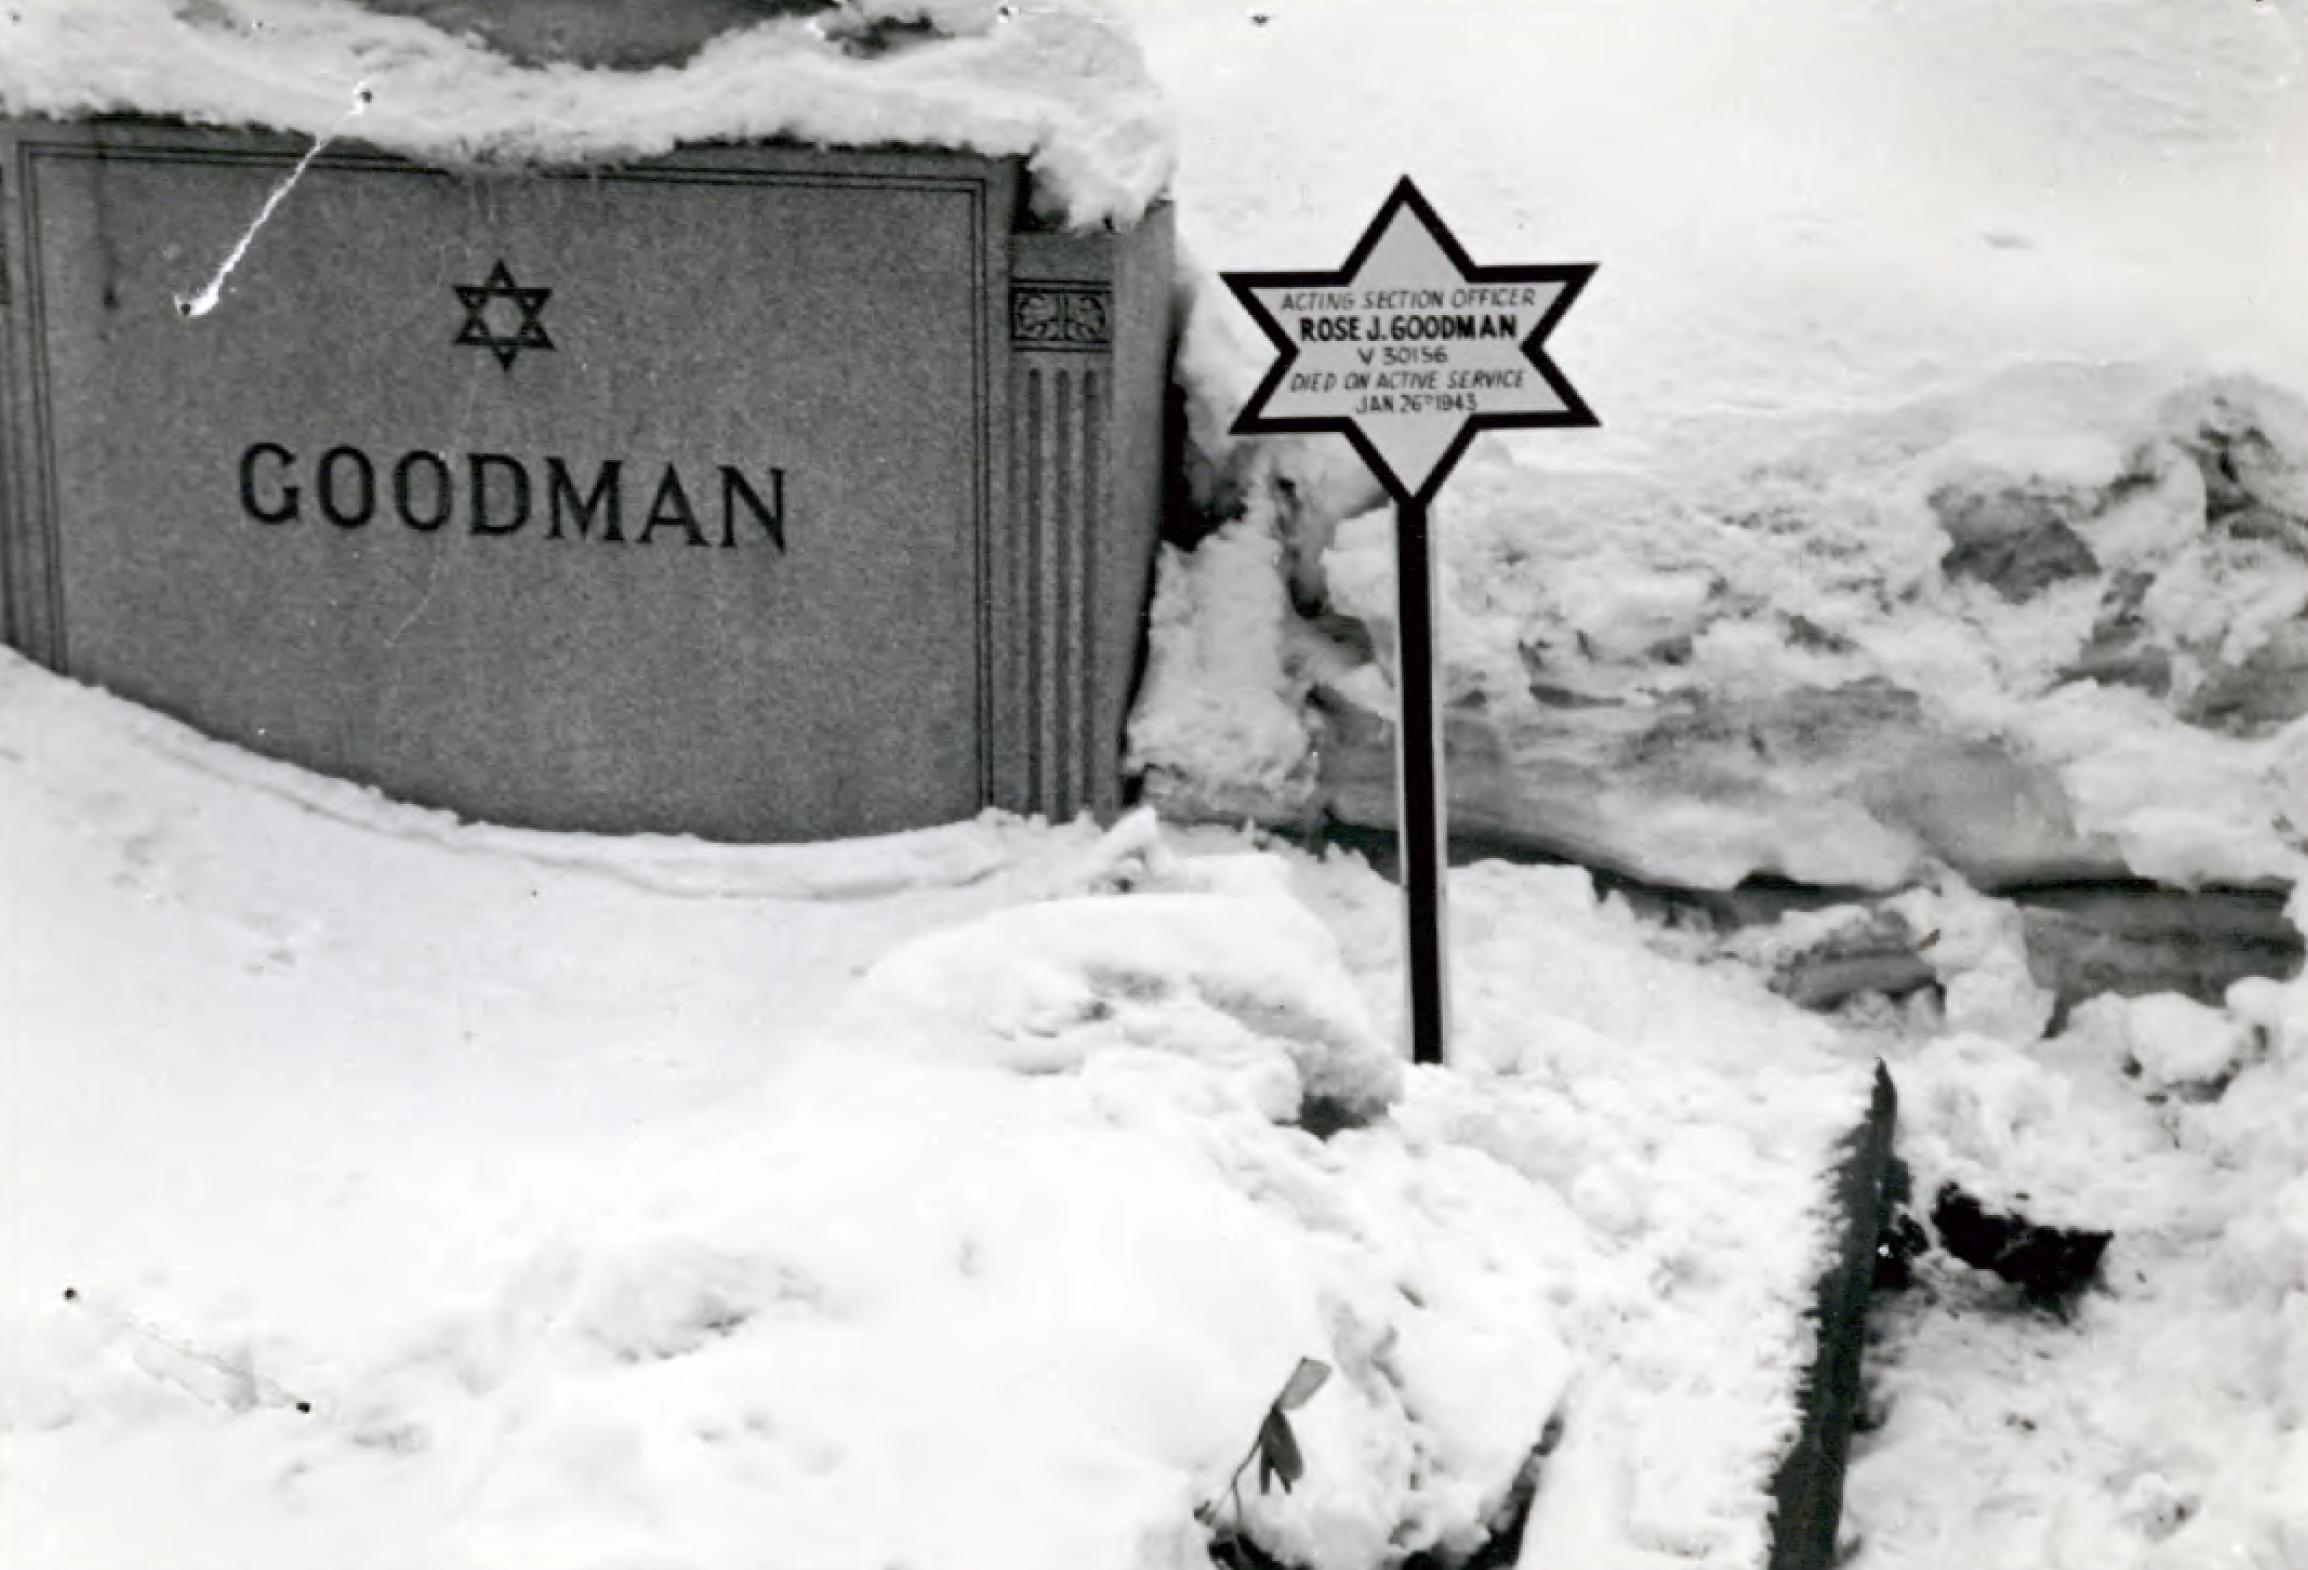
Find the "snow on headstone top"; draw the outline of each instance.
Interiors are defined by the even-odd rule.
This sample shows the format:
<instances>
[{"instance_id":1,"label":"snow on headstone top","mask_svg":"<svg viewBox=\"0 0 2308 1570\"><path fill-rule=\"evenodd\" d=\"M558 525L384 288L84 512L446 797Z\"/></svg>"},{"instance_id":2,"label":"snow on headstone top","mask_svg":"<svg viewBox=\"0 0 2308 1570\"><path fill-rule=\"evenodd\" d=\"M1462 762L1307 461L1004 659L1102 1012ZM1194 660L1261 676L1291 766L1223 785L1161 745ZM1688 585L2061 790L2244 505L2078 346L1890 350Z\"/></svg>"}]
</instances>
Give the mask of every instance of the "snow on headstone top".
<instances>
[{"instance_id":1,"label":"snow on headstone top","mask_svg":"<svg viewBox=\"0 0 2308 1570\"><path fill-rule=\"evenodd\" d=\"M1127 29L1089 0L1044 0L1014 7L985 0L855 0L814 8L795 0L686 0L610 26L609 7L551 0L492 7L440 0L21 0L0 13L0 114L73 119L114 112L175 116L200 124L261 126L321 137L342 133L387 151L438 164L570 165L640 159L686 143L777 139L844 147L904 144L1026 159L1042 216L1078 229L1133 223L1167 186L1175 158L1170 116Z\"/></svg>"}]
</instances>

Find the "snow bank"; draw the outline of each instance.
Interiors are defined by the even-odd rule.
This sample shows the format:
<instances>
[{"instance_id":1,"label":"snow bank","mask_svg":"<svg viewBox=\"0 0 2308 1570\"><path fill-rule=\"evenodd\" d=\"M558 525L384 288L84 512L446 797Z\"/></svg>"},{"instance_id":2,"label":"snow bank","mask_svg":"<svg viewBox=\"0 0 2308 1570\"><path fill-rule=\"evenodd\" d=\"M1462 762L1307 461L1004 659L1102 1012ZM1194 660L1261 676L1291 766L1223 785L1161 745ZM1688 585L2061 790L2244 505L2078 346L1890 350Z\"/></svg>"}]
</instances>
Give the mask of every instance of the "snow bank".
<instances>
[{"instance_id":1,"label":"snow bank","mask_svg":"<svg viewBox=\"0 0 2308 1570\"><path fill-rule=\"evenodd\" d=\"M1163 550L1149 614L1147 667L1131 724L1126 770L1151 776L1150 802L1167 805L1187 793L1192 808L1209 818L1293 818L1318 801L1313 731L1303 707L1309 685L1281 570L1281 555L1270 505L1228 523L1192 553Z\"/></svg>"},{"instance_id":2,"label":"snow bank","mask_svg":"<svg viewBox=\"0 0 2308 1570\"><path fill-rule=\"evenodd\" d=\"M1437 501L1443 667L1454 826L1666 882L1720 888L1761 872L1822 884L1897 887L1944 863L1983 888L2123 874L2186 884L2296 880L2308 855L2308 404L2264 381L2209 381L2172 390L2157 377L2032 371L1955 399L1780 435L1772 457L1666 487L1645 473L1551 475L1522 450L1478 449ZM1279 565L1262 584L1227 532L1166 562L1164 615L1132 735L1153 796L1177 810L1391 822L1393 519L1379 508L1343 521L1319 557L1326 638L1286 609ZM1292 711L1305 728L1295 775L1226 741L1216 716L1273 713L1262 734L1287 739ZM1224 633L1240 653L1227 664L1200 652ZM1240 606L1273 605L1248 639ZM1252 507L1228 531L1273 527Z\"/></svg>"},{"instance_id":3,"label":"snow bank","mask_svg":"<svg viewBox=\"0 0 2308 1570\"><path fill-rule=\"evenodd\" d=\"M1414 174L1478 261L1595 260L1599 274L1549 346L1604 419L1601 431L1502 433L1478 442L1436 504L1455 820L1469 830L1660 880L1715 888L1758 873L1893 887L1941 860L1982 886L2118 873L2183 882L2266 882L2300 875L2308 742L2298 728L2308 508L2281 502L2308 474L2301 396L2308 383L2308 54L2294 7L2117 0L2035 6L1656 3L1399 9L1377 0L1260 7L1139 0L1131 11L1181 117L1180 236L1201 269L1332 265L1399 174ZM1181 814L1384 824L1391 810L1391 521L1342 441L1237 441L1224 433L1270 354L1223 289L1193 294L1179 363L1202 490L1227 566L1179 551L1132 741L1150 793ZM2236 533L2207 438L2244 413L2277 461L2239 475L2286 524ZM1234 529L1266 537L1299 616L1244 643L1245 606L1262 603ZM1257 749L1219 716L1261 715Z\"/></svg>"},{"instance_id":4,"label":"snow bank","mask_svg":"<svg viewBox=\"0 0 2308 1570\"><path fill-rule=\"evenodd\" d=\"M0 14L0 108L11 114L74 118L123 110L353 139L435 164L567 164L643 158L688 143L774 137L835 146L925 145L1028 160L1039 206L1076 229L1133 222L1166 187L1174 158L1170 119L1126 32L1093 4L875 6L852 20L917 19L926 25L882 52L858 50L818 18L783 16L719 34L685 61L639 72L516 63L469 33L448 33L422 17L380 14L348 0L24 0Z\"/></svg>"},{"instance_id":5,"label":"snow bank","mask_svg":"<svg viewBox=\"0 0 2308 1570\"><path fill-rule=\"evenodd\" d=\"M1575 874L1483 867L1456 881L1463 1065L1409 1070L1389 1047L1399 1008L1396 893L1357 862L1264 852L1232 833L1175 839L1142 815L1105 834L992 820L892 841L765 850L523 834L461 824L229 749L9 657L0 658L0 927L0 1079L0 1541L26 1566L785 1565L1201 1565L1196 1507L1218 1497L1285 1376L1309 1355L1338 1373L1295 1419L1308 1473L1295 1492L1245 1495L1248 1529L1297 1561L1374 1570L1420 1548L1478 1544L1545 1442L1532 1549L1590 1564L1760 1563L1770 1473L1790 1432L1831 1151L1865 1105L1867 1063L1739 973L1698 969Z\"/></svg>"}]
</instances>

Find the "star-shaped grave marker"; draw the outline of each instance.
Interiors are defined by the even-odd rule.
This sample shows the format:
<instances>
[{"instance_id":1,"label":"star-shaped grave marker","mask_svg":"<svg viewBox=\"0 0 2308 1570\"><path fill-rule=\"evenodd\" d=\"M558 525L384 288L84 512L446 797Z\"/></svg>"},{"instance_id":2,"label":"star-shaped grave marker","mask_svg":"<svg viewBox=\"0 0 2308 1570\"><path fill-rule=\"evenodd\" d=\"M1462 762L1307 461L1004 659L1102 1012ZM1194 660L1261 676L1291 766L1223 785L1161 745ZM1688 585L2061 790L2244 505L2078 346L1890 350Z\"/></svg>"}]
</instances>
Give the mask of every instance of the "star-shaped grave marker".
<instances>
[{"instance_id":1,"label":"star-shaped grave marker","mask_svg":"<svg viewBox=\"0 0 2308 1570\"><path fill-rule=\"evenodd\" d=\"M467 314L454 342L459 345L476 346L491 350L504 370L509 371L522 349L554 350L554 346L541 323L539 315L552 293L551 289L519 286L502 259L496 262L483 285L454 285L455 291ZM492 325L492 305L501 300L510 305L519 316L511 332L498 332ZM496 312L496 320L505 320L505 312Z\"/></svg>"},{"instance_id":2,"label":"star-shaped grave marker","mask_svg":"<svg viewBox=\"0 0 2308 1570\"><path fill-rule=\"evenodd\" d=\"M1232 427L1237 433L1336 432L1348 436L1393 497L1403 501L1430 500L1476 433L1487 428L1595 426L1600 421L1544 351L1544 341L1595 272L1593 264L1476 266L1411 180L1399 181L1341 268L1331 271L1229 272L1223 279L1282 354Z\"/></svg>"},{"instance_id":3,"label":"star-shaped grave marker","mask_svg":"<svg viewBox=\"0 0 2308 1570\"><path fill-rule=\"evenodd\" d=\"M1592 263L1476 266L1410 179L1398 182L1342 266L1333 271L1229 272L1223 279L1281 354L1234 424L1238 434L1335 432L1348 437L1397 504L1396 666L1399 846L1406 910L1406 1019L1415 1061L1444 1062L1448 1026L1447 971L1443 947L1447 835L1436 687L1432 547L1427 506L1476 433L1489 428L1596 426L1598 418L1544 352L1545 340L1597 270Z\"/></svg>"}]
</instances>

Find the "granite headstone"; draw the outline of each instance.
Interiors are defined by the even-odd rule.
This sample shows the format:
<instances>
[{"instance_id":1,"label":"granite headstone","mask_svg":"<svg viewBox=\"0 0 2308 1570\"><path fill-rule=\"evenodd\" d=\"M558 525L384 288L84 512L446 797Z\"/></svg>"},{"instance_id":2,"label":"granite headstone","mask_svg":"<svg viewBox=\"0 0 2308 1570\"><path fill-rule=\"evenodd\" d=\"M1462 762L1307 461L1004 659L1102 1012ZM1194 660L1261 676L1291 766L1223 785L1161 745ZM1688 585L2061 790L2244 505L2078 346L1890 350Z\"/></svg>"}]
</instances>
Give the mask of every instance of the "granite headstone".
<instances>
[{"instance_id":1,"label":"granite headstone","mask_svg":"<svg viewBox=\"0 0 2308 1570\"><path fill-rule=\"evenodd\" d=\"M989 805L1060 815L1115 805L1119 745L1154 550L1169 336L1170 234L1166 208L1124 234L1033 232L1017 162L926 150L695 147L639 164L547 173L449 171L354 147L322 151L260 226L211 310L197 296L310 148L286 138L135 120L0 126L7 332L0 445L0 573L7 641L36 659L256 750L485 820L562 829L785 841L888 831L965 817Z\"/></svg>"}]
</instances>

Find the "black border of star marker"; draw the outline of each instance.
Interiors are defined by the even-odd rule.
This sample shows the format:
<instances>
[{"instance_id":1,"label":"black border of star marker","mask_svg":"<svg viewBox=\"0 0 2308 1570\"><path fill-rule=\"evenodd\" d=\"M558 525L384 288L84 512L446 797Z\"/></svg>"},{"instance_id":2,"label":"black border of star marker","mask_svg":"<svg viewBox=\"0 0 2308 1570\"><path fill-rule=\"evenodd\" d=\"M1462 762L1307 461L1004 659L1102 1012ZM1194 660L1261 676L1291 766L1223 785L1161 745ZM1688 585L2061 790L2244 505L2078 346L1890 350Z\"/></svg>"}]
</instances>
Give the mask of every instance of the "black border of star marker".
<instances>
[{"instance_id":1,"label":"black border of star marker","mask_svg":"<svg viewBox=\"0 0 2308 1570\"><path fill-rule=\"evenodd\" d=\"M1491 429L1599 427L1600 419L1541 349L1545 339L1585 288L1598 266L1584 263L1478 266L1407 175L1398 181L1340 269L1221 273L1222 279L1282 354L1231 426L1233 434L1339 433L1347 436L1387 490L1398 501L1421 503L1430 500L1478 432ZM1261 412L1270 398L1282 388L1300 352L1280 322L1257 297L1257 290L1349 288L1402 208L1408 208L1423 222L1467 284L1523 283L1561 286L1519 348L1564 407L1555 410L1469 416L1422 486L1414 491L1395 473L1352 415L1272 417Z\"/></svg>"},{"instance_id":2,"label":"black border of star marker","mask_svg":"<svg viewBox=\"0 0 2308 1570\"><path fill-rule=\"evenodd\" d=\"M1449 1018L1446 954L1447 804L1441 782L1442 730L1436 701L1433 566L1428 504L1477 434L1489 429L1597 427L1602 422L1543 351L1543 342L1595 274L1597 264L1477 266L1410 179L1400 179L1340 269L1221 273L1221 278L1282 354L1230 428L1234 434L1345 434L1396 503L1398 840L1405 905L1406 1020L1414 1062L1446 1062ZM1563 406L1558 409L1468 416L1418 488L1405 484L1351 415L1272 417L1261 412L1289 375L1301 352L1255 292L1266 289L1353 289L1358 272L1405 207L1422 221L1467 284L1530 283L1561 286L1519 348Z\"/></svg>"},{"instance_id":3,"label":"black border of star marker","mask_svg":"<svg viewBox=\"0 0 2308 1570\"><path fill-rule=\"evenodd\" d=\"M520 286L501 257L496 261L483 285L452 285L467 315L454 341L455 345L480 347L490 350L507 373L523 348L552 351L555 347L539 318L553 291L549 288ZM486 314L490 301L500 298L510 300L522 314L519 324L509 336L491 331Z\"/></svg>"}]
</instances>

